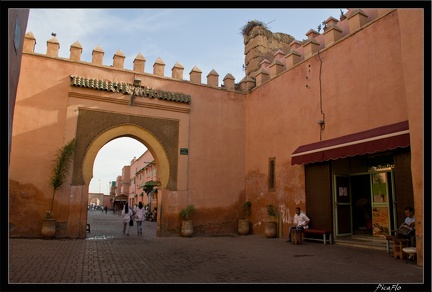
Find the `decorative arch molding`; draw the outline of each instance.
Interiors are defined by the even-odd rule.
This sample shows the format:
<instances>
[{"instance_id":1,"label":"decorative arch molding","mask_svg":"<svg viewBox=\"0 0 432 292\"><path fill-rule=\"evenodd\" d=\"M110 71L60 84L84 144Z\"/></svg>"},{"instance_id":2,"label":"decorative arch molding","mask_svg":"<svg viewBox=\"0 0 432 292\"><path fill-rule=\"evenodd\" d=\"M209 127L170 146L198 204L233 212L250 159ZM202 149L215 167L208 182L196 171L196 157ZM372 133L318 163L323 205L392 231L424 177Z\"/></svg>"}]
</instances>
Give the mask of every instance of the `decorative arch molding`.
<instances>
[{"instance_id":1,"label":"decorative arch molding","mask_svg":"<svg viewBox=\"0 0 432 292\"><path fill-rule=\"evenodd\" d=\"M89 185L93 175L93 165L97 154L104 145L117 138L124 137L131 137L141 142L146 146L153 156L158 167L158 178L163 189L176 190L177 186L179 127L179 121L170 119L164 119L123 114L79 108L76 137L76 151L74 159L74 163L72 185Z\"/></svg>"}]
</instances>

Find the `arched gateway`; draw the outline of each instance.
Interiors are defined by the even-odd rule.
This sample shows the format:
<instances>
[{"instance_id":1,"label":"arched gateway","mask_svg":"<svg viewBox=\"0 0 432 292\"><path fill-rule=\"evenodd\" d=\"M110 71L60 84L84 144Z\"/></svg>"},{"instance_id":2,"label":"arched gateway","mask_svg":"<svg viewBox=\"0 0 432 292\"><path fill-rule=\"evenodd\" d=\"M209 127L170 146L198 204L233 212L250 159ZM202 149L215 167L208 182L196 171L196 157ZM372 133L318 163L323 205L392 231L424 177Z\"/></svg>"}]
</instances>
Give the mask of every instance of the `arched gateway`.
<instances>
[{"instance_id":1,"label":"arched gateway","mask_svg":"<svg viewBox=\"0 0 432 292\"><path fill-rule=\"evenodd\" d=\"M131 137L143 143L149 150L155 159L156 163L159 167L158 177L162 189L168 188L175 191L177 183L176 178L177 160L175 148L171 152L169 145L175 144L178 139L178 123L170 121L169 125L163 125L173 131L173 136L169 137L162 137L158 133L162 132L157 130L155 135L150 134L149 129L144 128L132 123L120 125L112 125L125 120L127 117L123 115L109 114L97 112L90 112L83 109L83 113L86 117L97 116L102 117L107 120L100 129L93 129L94 124L86 125L86 118L78 119L82 125L83 132L76 132L80 139L77 139L77 155L74 162L74 172L72 185L79 186L81 185L87 189L93 176L93 167L94 161L98 152L105 144L114 139L120 137ZM99 132L101 129L103 132L94 136L89 136L88 133L92 133ZM162 144L164 140L169 144L166 150ZM81 206L81 211L85 216L88 212ZM136 117L137 121L145 119L141 117ZM161 120L157 127L165 123ZM85 220L80 226L87 223ZM169 160L169 155L174 156ZM170 176L170 169L174 169L173 170ZM170 160L172 164L170 167Z\"/></svg>"},{"instance_id":2,"label":"arched gateway","mask_svg":"<svg viewBox=\"0 0 432 292\"><path fill-rule=\"evenodd\" d=\"M121 103L123 106L117 106L115 111L110 108L114 98L119 96L114 93L110 94L102 90L92 90L87 85L76 86L76 77L71 77L71 85L69 95L69 99L93 99L98 95L102 94L105 103L95 109L80 105L76 110L71 112L71 118L76 120L76 145L71 186L71 197L87 195L90 182L93 176L93 165L97 154L104 145L119 137L128 137L133 138L144 144L152 154L158 167L158 176L159 190L162 194L162 198L159 202L158 210L163 210L163 194L178 191L178 172L185 173L187 168L187 161L179 164L179 138L181 132L188 133L188 129L180 129L188 126L188 107L178 108L173 106L169 109L158 106L158 100L154 99L144 102L140 100L135 100L134 104L127 104L136 92L142 91L142 87L131 87L132 92L125 90ZM87 203L73 207L75 202L71 201L67 230L67 236L84 238L87 219ZM161 216L164 212L159 212L158 229L159 234L164 221ZM152 107L152 116L144 115L143 107ZM167 227L166 229L174 230L175 226ZM175 115L170 113L176 108ZM158 111L160 115L153 115ZM159 95L164 94L160 90Z\"/></svg>"}]
</instances>

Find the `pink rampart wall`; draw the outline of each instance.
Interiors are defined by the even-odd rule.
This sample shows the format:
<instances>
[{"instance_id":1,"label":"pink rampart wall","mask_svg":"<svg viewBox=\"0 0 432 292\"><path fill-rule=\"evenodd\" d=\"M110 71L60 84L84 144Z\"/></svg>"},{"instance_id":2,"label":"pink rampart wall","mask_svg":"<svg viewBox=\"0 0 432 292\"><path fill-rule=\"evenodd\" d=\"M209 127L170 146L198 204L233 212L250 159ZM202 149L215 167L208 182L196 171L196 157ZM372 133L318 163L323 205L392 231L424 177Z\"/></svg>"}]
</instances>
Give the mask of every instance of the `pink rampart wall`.
<instances>
[{"instance_id":1,"label":"pink rampart wall","mask_svg":"<svg viewBox=\"0 0 432 292\"><path fill-rule=\"evenodd\" d=\"M394 10L354 33L344 35L340 41L305 60L248 93L221 89L145 73L140 74L148 87L190 94L192 101L187 119L183 113L155 111L92 100L68 97L70 89L69 74L107 80L132 82L135 73L126 70L75 62L29 53L23 54L20 82L18 90L14 120L10 173L11 208L32 205L29 216L39 223L49 205L51 193L46 184L48 173L47 165L56 149L75 136L76 115L73 110L81 106L100 110L137 115L147 115L180 120L184 128L180 134L181 143L187 143L189 152L188 157L179 157L181 166L187 165L187 170L178 172L179 189L165 192L164 198L175 198L177 207L167 208L174 218L180 207L192 202L197 208L195 223L200 232L216 233L234 231L244 200L249 198L256 209L252 217L256 233L262 233L261 222L266 218L265 207L268 202L273 202L282 214L284 232L291 223L295 205L305 205L304 166L290 166L290 155L300 145L340 136L406 120L410 122L412 146L412 168L416 207L422 210L423 185L422 112L423 85L422 24L423 12L416 10ZM40 236L40 225L26 226L24 219L11 212L11 223L17 226L11 236ZM70 198L69 190L64 188L56 196L56 213L60 221L69 219L72 214L62 213L74 199ZM276 191L267 195L268 160L276 156ZM325 128L321 133L317 121L323 119L320 104L325 115ZM109 93L91 91L95 95L105 96ZM420 28L417 35L407 28ZM154 104L171 104L164 101L154 100ZM73 191L85 195L86 189ZM119 94L119 100L129 98ZM423 217L417 213L419 222ZM173 219L170 224L179 223Z\"/></svg>"}]
</instances>

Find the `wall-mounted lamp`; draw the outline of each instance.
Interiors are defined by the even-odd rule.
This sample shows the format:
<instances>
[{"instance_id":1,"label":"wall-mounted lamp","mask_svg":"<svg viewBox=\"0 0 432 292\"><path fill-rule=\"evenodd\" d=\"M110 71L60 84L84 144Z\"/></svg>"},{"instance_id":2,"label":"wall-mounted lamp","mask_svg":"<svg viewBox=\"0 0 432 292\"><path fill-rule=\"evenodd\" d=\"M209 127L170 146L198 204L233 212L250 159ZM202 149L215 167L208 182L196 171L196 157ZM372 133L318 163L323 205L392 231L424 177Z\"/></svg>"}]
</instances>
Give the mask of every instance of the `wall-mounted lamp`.
<instances>
[{"instance_id":1,"label":"wall-mounted lamp","mask_svg":"<svg viewBox=\"0 0 432 292\"><path fill-rule=\"evenodd\" d=\"M133 82L133 86L135 87L139 87L141 83L141 79L135 78ZM131 97L130 105L133 105L134 101L135 93L136 92L134 87Z\"/></svg>"},{"instance_id":2,"label":"wall-mounted lamp","mask_svg":"<svg viewBox=\"0 0 432 292\"><path fill-rule=\"evenodd\" d=\"M320 125L320 134L322 130L323 131L325 127L325 121L323 120L318 120L317 123L318 124ZM321 134L320 135L321 137ZM321 138L320 139L321 141Z\"/></svg>"}]
</instances>

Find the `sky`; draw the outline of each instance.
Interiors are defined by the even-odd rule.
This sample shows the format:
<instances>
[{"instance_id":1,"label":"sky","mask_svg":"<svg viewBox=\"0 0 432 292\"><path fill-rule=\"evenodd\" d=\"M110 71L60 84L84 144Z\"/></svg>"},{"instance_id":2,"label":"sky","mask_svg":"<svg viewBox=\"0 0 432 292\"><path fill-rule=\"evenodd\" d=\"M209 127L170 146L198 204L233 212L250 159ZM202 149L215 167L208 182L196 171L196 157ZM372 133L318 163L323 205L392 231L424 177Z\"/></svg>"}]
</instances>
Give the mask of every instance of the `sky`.
<instances>
[{"instance_id":1,"label":"sky","mask_svg":"<svg viewBox=\"0 0 432 292\"><path fill-rule=\"evenodd\" d=\"M54 32L60 44L59 58L70 58L70 46L77 40L83 48L81 61L91 62L93 49L99 46L104 50L103 65L112 66L113 56L120 49L125 55L124 69L132 70L135 57L140 53L146 58L145 73L153 73L153 65L159 56L165 63L165 76L170 77L172 68L178 61L184 68L184 79L189 81L189 74L195 65L202 71L202 82L205 83L206 77L211 70L215 70L219 75L220 84L228 73L234 76L236 84L245 76L243 69L244 59L244 45L241 30L250 20L257 20L266 24L268 29L274 33L279 32L288 34L300 41L307 38L305 34L311 29L318 30L318 26L331 16L338 19L342 11L346 12L347 8L315 9L306 7L302 8L253 8L203 9L194 8L138 9L70 9L30 9L26 32L32 32L36 40L35 52L45 54L47 49L46 43ZM146 149L144 145L131 138L120 138L107 143L96 156L89 193L109 193L108 184L120 175L124 166L129 165L134 156L140 157Z\"/></svg>"}]
</instances>

